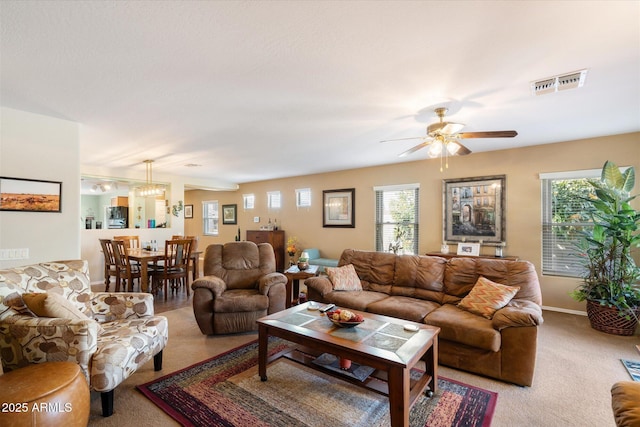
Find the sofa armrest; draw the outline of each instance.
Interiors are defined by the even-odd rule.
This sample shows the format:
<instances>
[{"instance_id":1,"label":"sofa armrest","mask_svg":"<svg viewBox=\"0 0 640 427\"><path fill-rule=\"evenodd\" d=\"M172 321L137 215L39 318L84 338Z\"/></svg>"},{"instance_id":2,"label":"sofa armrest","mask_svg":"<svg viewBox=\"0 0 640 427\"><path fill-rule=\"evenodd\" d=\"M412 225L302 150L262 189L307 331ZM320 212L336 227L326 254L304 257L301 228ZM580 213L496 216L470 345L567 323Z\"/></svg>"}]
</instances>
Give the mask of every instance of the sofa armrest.
<instances>
[{"instance_id":1,"label":"sofa armrest","mask_svg":"<svg viewBox=\"0 0 640 427\"><path fill-rule=\"evenodd\" d=\"M78 363L89 381L89 362L96 351L99 326L95 320L76 320L56 318L33 317L22 315L12 315L0 321L0 334L3 338L0 342L0 350L5 367L12 370L33 363L41 363L49 361L68 361Z\"/></svg>"},{"instance_id":2,"label":"sofa armrest","mask_svg":"<svg viewBox=\"0 0 640 427\"><path fill-rule=\"evenodd\" d=\"M94 292L89 304L92 313L92 317L100 323L131 318L154 315L153 295L146 293L138 293L130 292L122 293Z\"/></svg>"},{"instance_id":3,"label":"sofa armrest","mask_svg":"<svg viewBox=\"0 0 640 427\"><path fill-rule=\"evenodd\" d=\"M333 285L328 276L316 276L309 278L304 281L305 286L310 289L321 297L324 298L325 295L333 291Z\"/></svg>"},{"instance_id":4,"label":"sofa armrest","mask_svg":"<svg viewBox=\"0 0 640 427\"><path fill-rule=\"evenodd\" d=\"M278 284L282 284L286 286L287 282L287 279L285 275L277 272L272 272L274 273L269 273L261 277L258 281L258 289L262 295L269 295L271 287Z\"/></svg>"},{"instance_id":5,"label":"sofa armrest","mask_svg":"<svg viewBox=\"0 0 640 427\"><path fill-rule=\"evenodd\" d=\"M194 292L199 289L206 290L210 290L214 297L219 297L226 289L226 283L220 278L216 276L204 276L204 277L196 279L191 286Z\"/></svg>"},{"instance_id":6,"label":"sofa armrest","mask_svg":"<svg viewBox=\"0 0 640 427\"><path fill-rule=\"evenodd\" d=\"M514 299L506 306L496 312L493 317L492 322L492 326L497 330L501 330L508 327L515 327L538 326L543 323L542 311L541 307L532 301L524 300L516 300Z\"/></svg>"},{"instance_id":7,"label":"sofa armrest","mask_svg":"<svg viewBox=\"0 0 640 427\"><path fill-rule=\"evenodd\" d=\"M616 426L636 426L640 425L640 405L637 403L640 402L640 383L632 381L621 381L614 384L611 389L611 404L614 415Z\"/></svg>"}]
</instances>

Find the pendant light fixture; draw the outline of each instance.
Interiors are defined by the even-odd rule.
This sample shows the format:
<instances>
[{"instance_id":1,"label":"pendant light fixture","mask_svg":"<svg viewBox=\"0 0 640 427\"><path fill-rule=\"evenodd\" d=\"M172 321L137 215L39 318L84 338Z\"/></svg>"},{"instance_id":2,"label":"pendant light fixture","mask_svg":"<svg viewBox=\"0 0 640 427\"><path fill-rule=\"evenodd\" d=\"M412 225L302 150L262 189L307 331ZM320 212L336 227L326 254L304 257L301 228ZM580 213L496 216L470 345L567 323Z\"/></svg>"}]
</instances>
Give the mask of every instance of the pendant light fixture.
<instances>
[{"instance_id":1,"label":"pendant light fixture","mask_svg":"<svg viewBox=\"0 0 640 427\"><path fill-rule=\"evenodd\" d=\"M149 196L158 196L164 194L166 188L162 185L153 184L152 175L152 166L153 160L144 160L146 168L146 185L137 189L139 195L144 197Z\"/></svg>"}]
</instances>

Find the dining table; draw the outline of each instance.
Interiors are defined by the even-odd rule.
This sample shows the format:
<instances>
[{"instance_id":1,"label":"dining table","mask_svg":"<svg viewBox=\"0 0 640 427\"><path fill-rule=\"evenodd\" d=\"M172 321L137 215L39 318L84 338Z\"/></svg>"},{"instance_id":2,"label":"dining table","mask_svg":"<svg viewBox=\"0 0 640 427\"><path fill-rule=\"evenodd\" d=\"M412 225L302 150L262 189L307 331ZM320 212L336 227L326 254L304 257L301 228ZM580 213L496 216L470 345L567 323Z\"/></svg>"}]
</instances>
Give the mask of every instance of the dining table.
<instances>
[{"instance_id":1,"label":"dining table","mask_svg":"<svg viewBox=\"0 0 640 427\"><path fill-rule=\"evenodd\" d=\"M148 292L149 286L149 280L148 267L149 263L155 264L156 263L164 258L165 253L164 249L154 250L150 250L143 248L130 248L127 252L127 256L130 262L133 261L137 262L140 266L141 275L140 284L140 288L142 292ZM192 274L192 280L196 280L199 275L199 258L203 251L194 251L190 253L190 263L193 267Z\"/></svg>"}]
</instances>

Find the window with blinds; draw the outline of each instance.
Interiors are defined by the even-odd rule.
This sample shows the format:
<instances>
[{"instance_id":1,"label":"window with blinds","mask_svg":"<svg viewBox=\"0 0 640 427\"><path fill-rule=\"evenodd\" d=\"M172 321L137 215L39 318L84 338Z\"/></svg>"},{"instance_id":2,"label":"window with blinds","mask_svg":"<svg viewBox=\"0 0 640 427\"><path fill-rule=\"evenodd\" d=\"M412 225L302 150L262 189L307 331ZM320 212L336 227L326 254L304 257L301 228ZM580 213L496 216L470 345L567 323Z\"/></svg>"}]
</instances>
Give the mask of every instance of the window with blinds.
<instances>
[{"instance_id":1,"label":"window with blinds","mask_svg":"<svg viewBox=\"0 0 640 427\"><path fill-rule=\"evenodd\" d=\"M269 191L271 192L267 192L267 205L269 209L280 209L281 207L281 195L280 191Z\"/></svg>"},{"instance_id":2,"label":"window with blinds","mask_svg":"<svg viewBox=\"0 0 640 427\"><path fill-rule=\"evenodd\" d=\"M395 186L375 187L376 219L375 235L376 251L392 252L399 254L418 254L419 240L419 184L410 184Z\"/></svg>"},{"instance_id":3,"label":"window with blinds","mask_svg":"<svg viewBox=\"0 0 640 427\"><path fill-rule=\"evenodd\" d=\"M219 218L218 207L218 201L203 201L203 235L218 235Z\"/></svg>"},{"instance_id":4,"label":"window with blinds","mask_svg":"<svg viewBox=\"0 0 640 427\"><path fill-rule=\"evenodd\" d=\"M296 206L299 207L310 207L311 205L311 189L309 188L304 188L300 189L295 189L296 195Z\"/></svg>"},{"instance_id":5,"label":"window with blinds","mask_svg":"<svg viewBox=\"0 0 640 427\"><path fill-rule=\"evenodd\" d=\"M593 207L583 199L589 197L592 188L587 180L598 176L599 171L579 171L573 172L541 175L542 195L542 274L551 275L583 278L584 268L581 264L579 245L584 231L592 227L591 214Z\"/></svg>"}]
</instances>

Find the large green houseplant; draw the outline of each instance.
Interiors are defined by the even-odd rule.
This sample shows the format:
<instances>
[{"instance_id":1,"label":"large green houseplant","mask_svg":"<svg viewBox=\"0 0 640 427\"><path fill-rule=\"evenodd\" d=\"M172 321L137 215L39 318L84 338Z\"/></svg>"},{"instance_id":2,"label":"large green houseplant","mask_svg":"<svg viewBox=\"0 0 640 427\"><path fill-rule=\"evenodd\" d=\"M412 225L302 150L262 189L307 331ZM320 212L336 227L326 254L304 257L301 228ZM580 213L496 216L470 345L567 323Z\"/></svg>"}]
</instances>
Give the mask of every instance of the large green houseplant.
<instances>
[{"instance_id":1,"label":"large green houseplant","mask_svg":"<svg viewBox=\"0 0 640 427\"><path fill-rule=\"evenodd\" d=\"M579 301L587 301L587 313L594 329L620 335L633 335L637 326L640 309L640 271L631 254L631 248L640 246L640 213L631 207L630 203L635 197L630 194L635 184L635 172L633 167L627 169L623 172L612 162L608 161L604 164L600 180L589 180L593 193L587 200L593 208L591 214L594 226L585 232L580 244L580 255L584 261L585 273L583 282L572 294L573 298Z\"/></svg>"}]
</instances>

